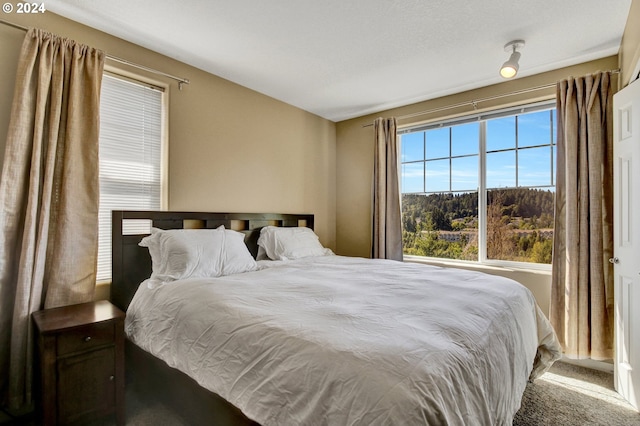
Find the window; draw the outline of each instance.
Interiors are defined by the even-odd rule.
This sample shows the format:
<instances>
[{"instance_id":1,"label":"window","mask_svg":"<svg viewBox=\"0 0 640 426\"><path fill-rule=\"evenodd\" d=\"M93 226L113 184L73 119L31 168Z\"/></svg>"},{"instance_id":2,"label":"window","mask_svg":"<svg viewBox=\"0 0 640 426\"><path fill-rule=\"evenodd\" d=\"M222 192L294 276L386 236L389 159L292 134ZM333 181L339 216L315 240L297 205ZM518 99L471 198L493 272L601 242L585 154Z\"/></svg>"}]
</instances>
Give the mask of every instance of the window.
<instances>
[{"instance_id":1,"label":"window","mask_svg":"<svg viewBox=\"0 0 640 426\"><path fill-rule=\"evenodd\" d=\"M452 259L492 262L526 262L530 264L550 264L553 234L553 212L555 189L555 104L547 102L488 114L471 116L400 131L403 240L405 254Z\"/></svg>"},{"instance_id":2,"label":"window","mask_svg":"<svg viewBox=\"0 0 640 426\"><path fill-rule=\"evenodd\" d=\"M111 211L120 209L157 210L162 207L162 168L165 113L164 108L164 92L161 88L153 87L148 84L114 75L104 74L101 92L99 155L100 177L99 236L97 281L109 281L111 277ZM149 227L146 223L147 233Z\"/></svg>"}]
</instances>

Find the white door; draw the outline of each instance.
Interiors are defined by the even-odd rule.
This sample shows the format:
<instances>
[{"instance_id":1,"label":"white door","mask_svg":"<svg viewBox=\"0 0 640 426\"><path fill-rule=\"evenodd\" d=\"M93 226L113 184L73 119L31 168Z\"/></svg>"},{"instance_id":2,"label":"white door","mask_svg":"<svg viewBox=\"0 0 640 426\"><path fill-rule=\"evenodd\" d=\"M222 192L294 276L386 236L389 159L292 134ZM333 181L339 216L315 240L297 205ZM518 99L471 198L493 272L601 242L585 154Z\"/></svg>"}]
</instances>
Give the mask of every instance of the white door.
<instances>
[{"instance_id":1,"label":"white door","mask_svg":"<svg viewBox=\"0 0 640 426\"><path fill-rule=\"evenodd\" d=\"M638 410L640 403L640 80L636 81L614 95L614 256L610 261L614 263L615 301L615 389Z\"/></svg>"}]
</instances>

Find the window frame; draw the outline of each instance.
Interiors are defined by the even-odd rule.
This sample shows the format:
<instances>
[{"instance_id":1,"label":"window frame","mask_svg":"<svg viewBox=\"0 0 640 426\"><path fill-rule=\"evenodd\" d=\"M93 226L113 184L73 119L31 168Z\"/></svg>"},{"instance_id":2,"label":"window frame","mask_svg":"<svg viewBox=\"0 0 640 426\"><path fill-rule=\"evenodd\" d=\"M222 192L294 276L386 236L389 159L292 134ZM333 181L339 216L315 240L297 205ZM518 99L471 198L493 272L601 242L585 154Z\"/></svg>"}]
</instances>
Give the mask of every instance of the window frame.
<instances>
[{"instance_id":1,"label":"window frame","mask_svg":"<svg viewBox=\"0 0 640 426\"><path fill-rule=\"evenodd\" d=\"M167 210L169 198L168 178L169 160L168 156L169 142L169 109L170 85L165 83L140 74L130 72L120 68L105 64L102 77L107 76L127 81L154 89L162 92L161 101L161 119L160 130L161 134L160 141L160 210ZM108 279L100 279L96 278L96 284L98 285L111 283L112 277L110 272Z\"/></svg>"},{"instance_id":2,"label":"window frame","mask_svg":"<svg viewBox=\"0 0 640 426\"><path fill-rule=\"evenodd\" d=\"M454 126L478 121L478 174L478 260L465 260L414 255L404 255L412 258L423 259L430 262L458 264L469 267L469 265L499 267L521 270L551 271L551 264L492 259L487 258L487 223L488 191L495 188L487 188L486 170L487 164L487 158L486 124L488 120L542 111L556 110L556 98L522 104L515 106L459 116L432 120L418 124L411 124L398 127L397 138L404 134ZM530 186L518 186L517 175L516 171L516 186L501 189L526 188L553 188L554 192L556 187L553 152L550 156L551 168L551 179L552 185ZM550 137L551 144L546 144L541 146L556 147L556 157L557 155L557 141L554 133L557 129L557 115L552 127ZM403 162L399 154L399 182L402 182L402 168ZM516 167L518 166L517 157L519 148L516 140L514 148L516 152ZM426 193L450 193L453 191L438 191ZM407 194L423 194L419 192L407 192ZM400 196L405 195L400 187ZM455 192L475 192L469 190ZM401 151L401 142L398 147ZM426 158L422 161L426 163Z\"/></svg>"}]
</instances>

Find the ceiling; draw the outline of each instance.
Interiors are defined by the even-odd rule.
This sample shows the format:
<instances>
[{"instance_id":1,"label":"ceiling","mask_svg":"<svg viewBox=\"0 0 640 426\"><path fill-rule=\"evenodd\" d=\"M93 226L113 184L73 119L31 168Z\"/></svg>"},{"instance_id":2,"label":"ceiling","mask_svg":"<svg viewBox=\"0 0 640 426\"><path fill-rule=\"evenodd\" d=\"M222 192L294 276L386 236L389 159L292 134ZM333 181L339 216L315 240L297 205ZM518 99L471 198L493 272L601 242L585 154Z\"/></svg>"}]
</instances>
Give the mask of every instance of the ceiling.
<instances>
[{"instance_id":1,"label":"ceiling","mask_svg":"<svg viewBox=\"0 0 640 426\"><path fill-rule=\"evenodd\" d=\"M514 39L525 39L518 78L617 54L629 11L631 0L355 0L172 0L47 0L47 7L50 11L163 54L333 121L338 121L501 82L497 69L508 57L502 46Z\"/></svg>"}]
</instances>

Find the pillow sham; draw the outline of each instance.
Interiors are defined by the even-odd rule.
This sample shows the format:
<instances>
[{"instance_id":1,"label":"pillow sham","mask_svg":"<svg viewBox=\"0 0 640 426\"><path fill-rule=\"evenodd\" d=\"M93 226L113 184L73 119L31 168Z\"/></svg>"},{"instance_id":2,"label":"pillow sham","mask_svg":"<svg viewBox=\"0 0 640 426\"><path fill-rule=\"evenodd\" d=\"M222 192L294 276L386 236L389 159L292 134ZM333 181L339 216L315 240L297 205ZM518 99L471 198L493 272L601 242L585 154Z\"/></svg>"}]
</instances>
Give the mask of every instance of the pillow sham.
<instances>
[{"instance_id":1,"label":"pillow sham","mask_svg":"<svg viewBox=\"0 0 640 426\"><path fill-rule=\"evenodd\" d=\"M319 240L318 236L309 228L303 227L281 227L267 226L261 229L260 235L258 242L259 247L263 247L268 257L273 260L292 260L307 257L333 255L331 250L323 247Z\"/></svg>"},{"instance_id":2,"label":"pillow sham","mask_svg":"<svg viewBox=\"0 0 640 426\"><path fill-rule=\"evenodd\" d=\"M217 277L221 275L223 270L223 255L225 231L216 229L210 230L192 229L161 230L153 227L150 235L142 239L139 245L148 248L152 261L152 273L151 278L165 282L192 277Z\"/></svg>"},{"instance_id":3,"label":"pillow sham","mask_svg":"<svg viewBox=\"0 0 640 426\"><path fill-rule=\"evenodd\" d=\"M252 271L256 269L257 265L255 260L249 251L244 241L244 233L226 229L221 225L217 230L223 230L225 236L224 243L224 249L222 265L222 276Z\"/></svg>"},{"instance_id":4,"label":"pillow sham","mask_svg":"<svg viewBox=\"0 0 640 426\"><path fill-rule=\"evenodd\" d=\"M188 229L164 230L153 228L150 235L142 239L139 245L148 248L152 261L152 279L165 282L188 278L209 277L217 277L256 270L257 265L244 242L244 235L239 232L225 229L223 225L215 229Z\"/></svg>"}]
</instances>

